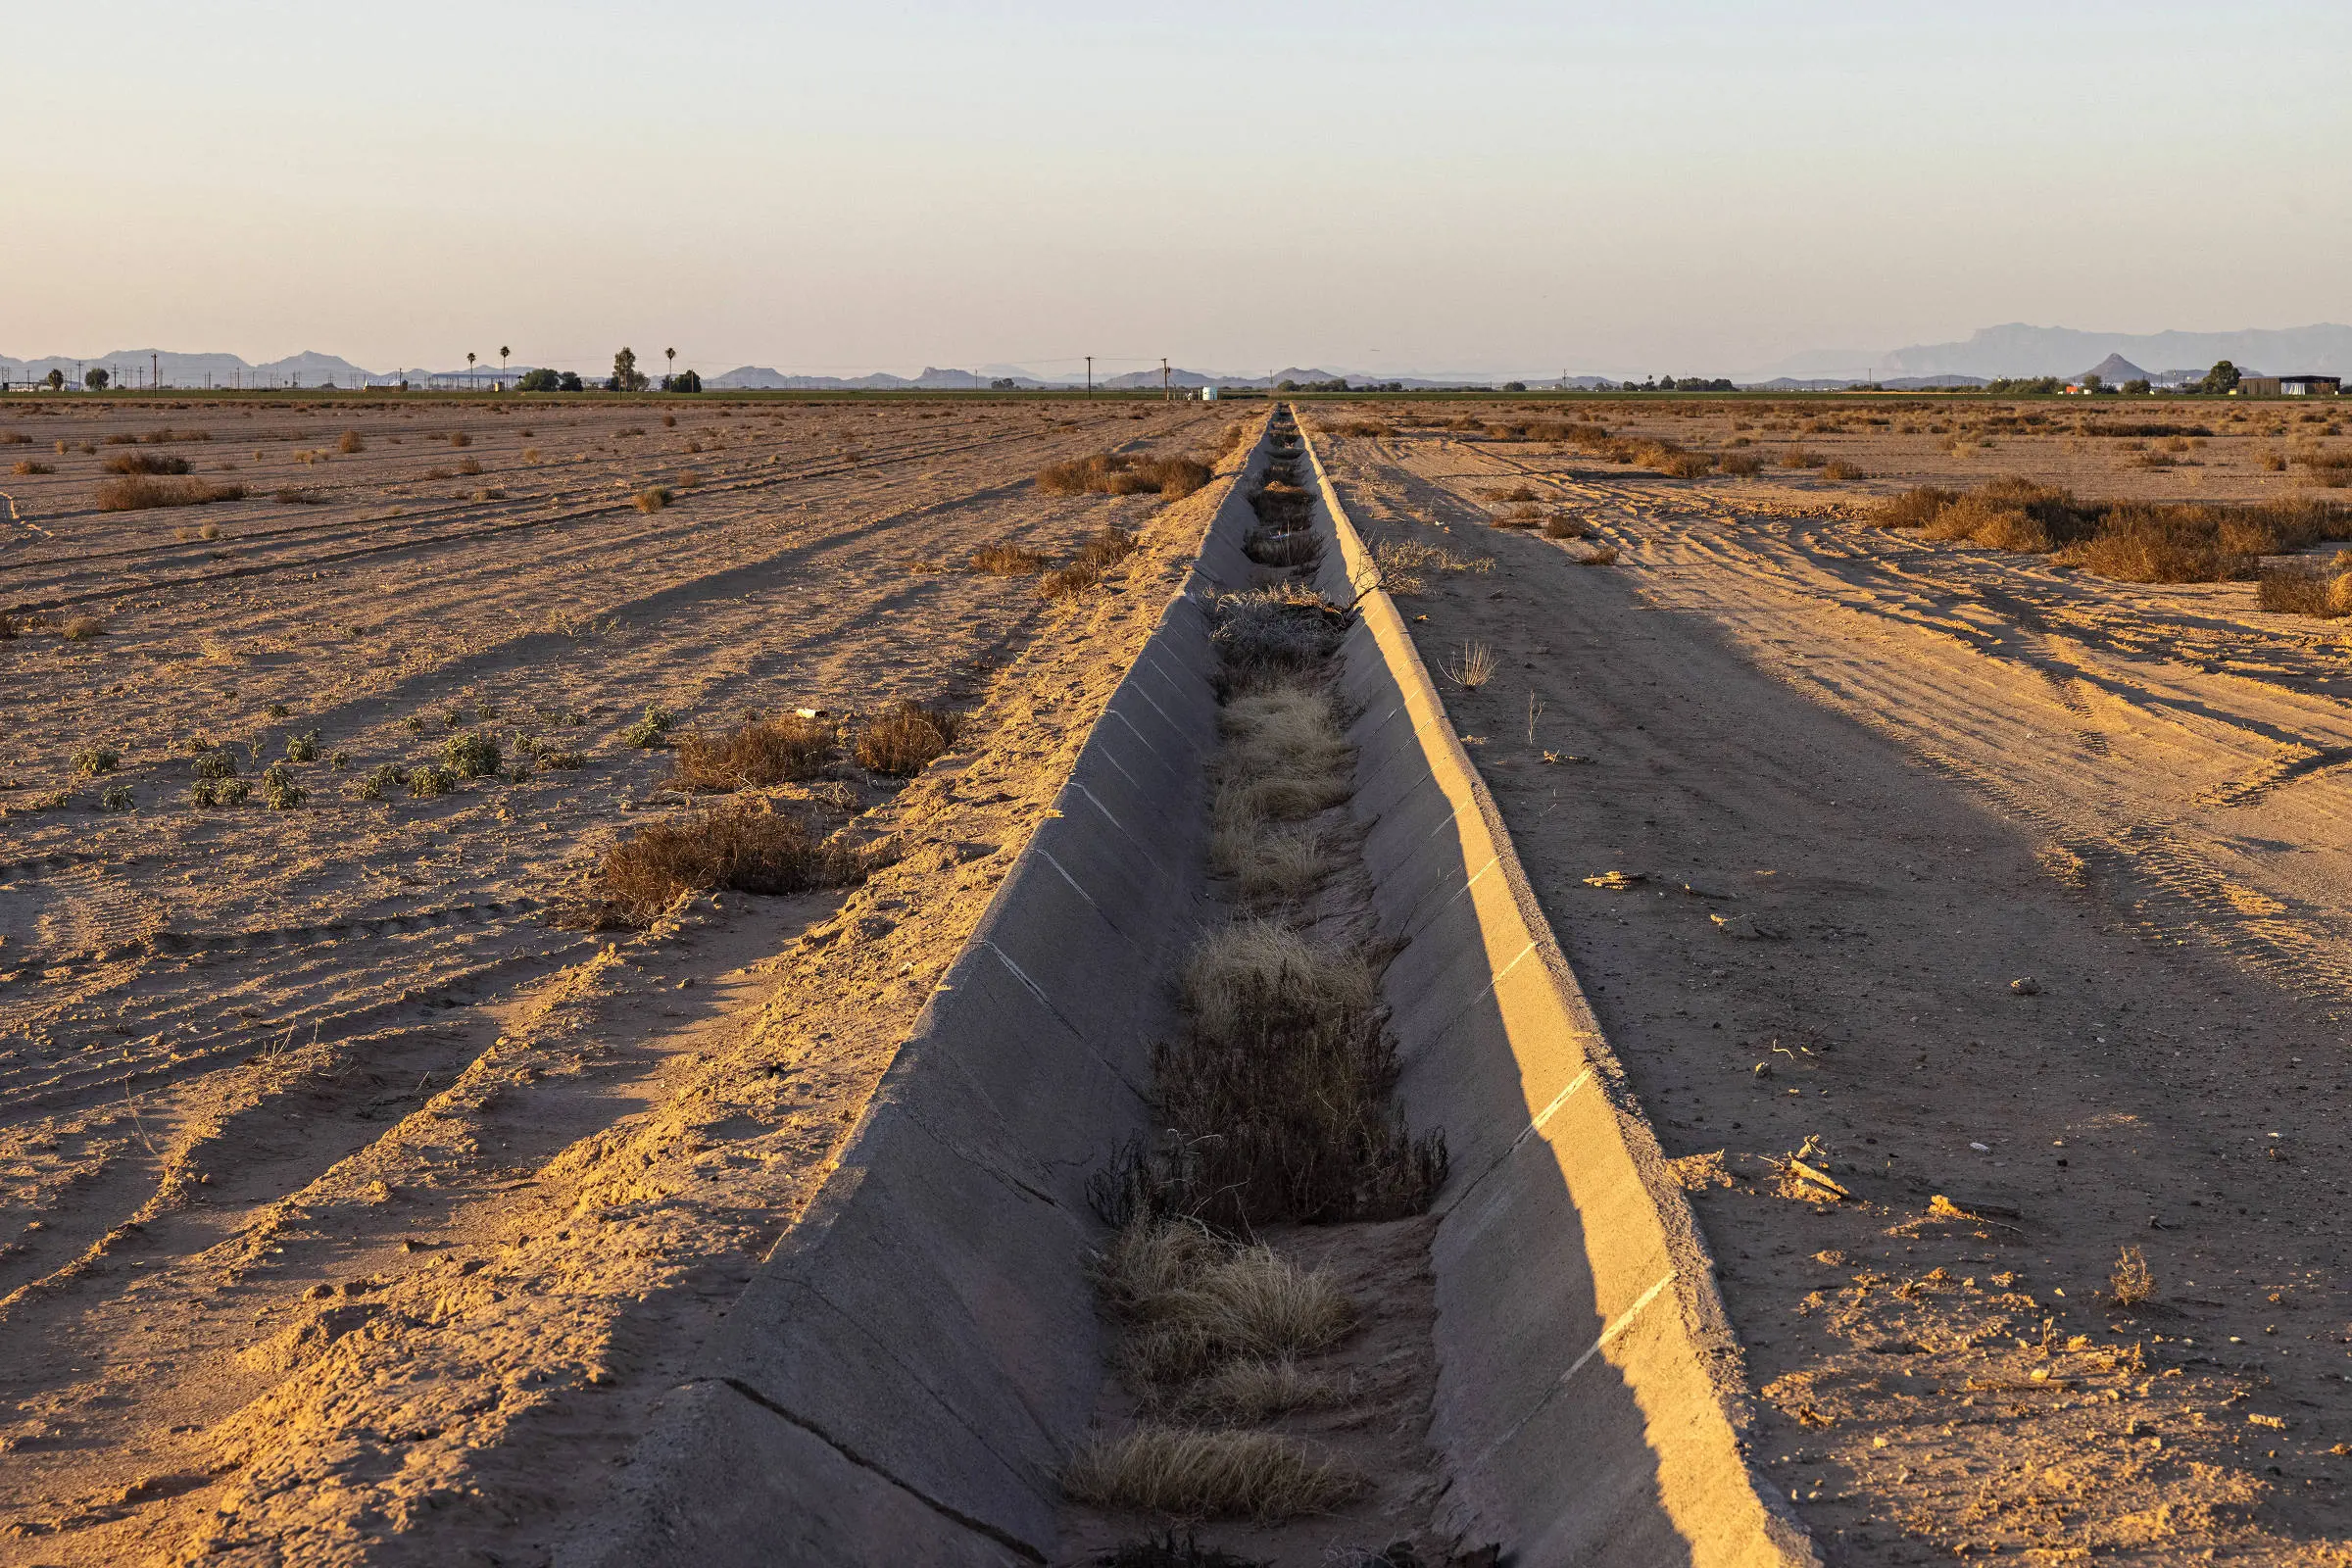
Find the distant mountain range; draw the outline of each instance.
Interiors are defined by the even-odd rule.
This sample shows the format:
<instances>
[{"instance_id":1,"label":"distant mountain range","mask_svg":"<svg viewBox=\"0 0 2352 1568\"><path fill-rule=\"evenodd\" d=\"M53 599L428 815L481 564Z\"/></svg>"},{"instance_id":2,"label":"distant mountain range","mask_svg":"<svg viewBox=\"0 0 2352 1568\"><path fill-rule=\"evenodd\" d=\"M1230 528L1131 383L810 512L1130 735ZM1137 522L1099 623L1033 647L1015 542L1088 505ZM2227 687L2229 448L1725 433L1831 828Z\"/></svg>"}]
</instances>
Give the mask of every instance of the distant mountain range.
<instances>
[{"instance_id":1,"label":"distant mountain range","mask_svg":"<svg viewBox=\"0 0 2352 1568\"><path fill-rule=\"evenodd\" d=\"M1842 350L1809 351L1767 367L1750 379L1768 385L1773 376L1793 384L1845 384L1876 370L1879 384L1894 388L1910 384L1972 384L1988 378L2054 376L2074 378L2093 369L2109 381L2144 377L2155 381L2201 374L2218 360L2229 359L2242 370L2261 367L2272 372L2352 373L2352 326L2325 323L2293 328L2204 332L2112 333L2010 323L1980 329L1964 341L1879 351ZM2099 362L2110 356L2134 374L2116 377ZM2153 373L2138 369L2141 365L2169 368Z\"/></svg>"},{"instance_id":2,"label":"distant mountain range","mask_svg":"<svg viewBox=\"0 0 2352 1568\"><path fill-rule=\"evenodd\" d=\"M42 380L55 368L77 387L88 368L104 368L125 385L154 385L180 389L269 386L347 387L395 382L404 376L416 383L431 378L498 378L502 373L496 363L466 369L371 371L336 356L308 351L287 358L255 364L228 353L184 353L150 349L118 349L107 354L83 358L60 356L22 360L0 355L0 377L15 383ZM528 367L512 363L503 373L509 377L521 374Z\"/></svg>"}]
</instances>

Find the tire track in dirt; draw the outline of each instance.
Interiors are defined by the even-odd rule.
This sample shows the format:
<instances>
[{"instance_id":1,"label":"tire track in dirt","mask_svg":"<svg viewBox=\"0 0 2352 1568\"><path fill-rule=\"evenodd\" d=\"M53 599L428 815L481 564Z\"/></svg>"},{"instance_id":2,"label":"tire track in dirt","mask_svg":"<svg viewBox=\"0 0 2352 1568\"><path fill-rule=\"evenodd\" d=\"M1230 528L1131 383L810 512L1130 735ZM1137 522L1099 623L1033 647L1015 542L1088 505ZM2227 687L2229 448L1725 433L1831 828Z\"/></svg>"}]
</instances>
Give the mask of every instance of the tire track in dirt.
<instances>
[{"instance_id":1,"label":"tire track in dirt","mask_svg":"<svg viewBox=\"0 0 2352 1568\"><path fill-rule=\"evenodd\" d=\"M2133 919L2157 941L2206 943L2298 994L2321 1000L2352 997L2352 916L2262 884L2260 877L2212 858L2209 828L2184 818L2191 806L2248 807L2285 786L2309 787L2352 760L2352 716L2291 683L2234 674L2223 688L2181 689L2158 639L2130 629L2108 635L2131 611L2085 607L2077 588L2061 606L2045 603L2027 572L1994 581L1951 579L1936 568L1954 553L1845 522L1740 516L1716 503L1700 517L1677 503L1609 495L1641 520L1610 537L1645 567L1642 593L1659 605L1714 616L1760 650L1784 645L1776 629L1833 610L1853 617L1838 629L1828 669L1820 656L1772 659L1775 674L1884 734L2050 841L2133 910ZM2257 757L2201 790L2152 799L2108 785L2120 735L2163 729ZM1431 465L1476 458L1597 500L1601 493L1502 455L1446 438L1439 455L1398 454L1419 470L1399 489L1408 508L1442 502L1451 516L1472 505L1444 481L1468 482L1475 474L1430 474ZM2059 747L2046 725L1980 722L2005 702L2002 670L2031 680L2069 720ZM1924 635L1989 667L1978 670L1886 657L1873 642L1899 634ZM2025 738L2040 765L2030 785L2016 771ZM1684 588L1674 573L1702 571L1705 587ZM1976 611L1982 621L1936 609L1936 601ZM1970 700L1954 702L1953 676L1963 676ZM2301 719L2272 706L2278 702L2309 710ZM1951 744L1965 736L1981 743L1976 753Z\"/></svg>"}]
</instances>

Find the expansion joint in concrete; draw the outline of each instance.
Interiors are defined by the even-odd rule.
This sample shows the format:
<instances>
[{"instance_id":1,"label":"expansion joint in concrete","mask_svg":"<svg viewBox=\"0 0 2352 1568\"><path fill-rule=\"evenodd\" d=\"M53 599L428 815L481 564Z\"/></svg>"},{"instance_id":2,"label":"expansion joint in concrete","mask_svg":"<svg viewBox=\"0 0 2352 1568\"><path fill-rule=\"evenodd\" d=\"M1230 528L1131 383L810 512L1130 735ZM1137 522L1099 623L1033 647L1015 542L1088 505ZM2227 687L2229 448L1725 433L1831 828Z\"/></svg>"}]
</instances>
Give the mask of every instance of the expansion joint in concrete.
<instances>
[{"instance_id":1,"label":"expansion joint in concrete","mask_svg":"<svg viewBox=\"0 0 2352 1568\"><path fill-rule=\"evenodd\" d=\"M1490 1444L1480 1457L1481 1467L1560 1394L1580 1371L1632 1324L1636 1317L1672 1284L1676 1274L1670 1270L1615 1319L1606 1325L1601 1333L1550 1386L1537 1401Z\"/></svg>"},{"instance_id":2,"label":"expansion joint in concrete","mask_svg":"<svg viewBox=\"0 0 2352 1568\"><path fill-rule=\"evenodd\" d=\"M914 1487L847 1445L819 1425L771 1400L737 1378L722 1376L715 1381L761 1408L822 1442L851 1464L875 1475L956 1525L984 1536L1028 1561L1042 1565L1049 1560L1042 1550L998 1527L963 1512Z\"/></svg>"},{"instance_id":3,"label":"expansion joint in concrete","mask_svg":"<svg viewBox=\"0 0 2352 1568\"><path fill-rule=\"evenodd\" d=\"M1433 1210L1442 1217L1452 1212L1528 1142L1540 1134L1544 1127L1593 1075L1589 1067L1573 1080L1514 1137L1511 1143L1473 1178Z\"/></svg>"}]
</instances>

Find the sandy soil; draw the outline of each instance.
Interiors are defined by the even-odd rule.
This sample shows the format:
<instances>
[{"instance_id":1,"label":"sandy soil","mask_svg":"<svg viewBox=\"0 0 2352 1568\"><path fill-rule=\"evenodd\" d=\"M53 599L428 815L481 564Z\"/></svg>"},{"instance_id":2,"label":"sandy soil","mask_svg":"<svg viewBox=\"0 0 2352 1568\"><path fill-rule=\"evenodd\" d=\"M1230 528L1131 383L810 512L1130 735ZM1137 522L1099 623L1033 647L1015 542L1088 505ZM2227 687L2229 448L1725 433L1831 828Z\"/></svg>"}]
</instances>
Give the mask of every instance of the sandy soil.
<instances>
[{"instance_id":1,"label":"sandy soil","mask_svg":"<svg viewBox=\"0 0 2352 1568\"><path fill-rule=\"evenodd\" d=\"M2352 662L2340 625L2258 612L2249 583L2139 588L1868 528L1843 516L1872 491L2022 472L2100 496L2248 498L2285 482L2252 457L2263 436L2215 437L2193 470L2127 467L2096 438L2011 436L1957 459L1919 436L1872 428L1803 439L1876 476L1856 486L1782 474L1680 482L1533 446L1431 432L1328 440L1344 500L1372 540L1413 538L1494 563L1490 572L1425 571L1427 591L1402 602L1434 668L1476 641L1499 656L1489 684L1447 694L1569 955L1695 1200L1760 1400L1762 1469L1793 1501L1834 1564L1894 1563L2008 1553L2032 1560L2332 1562L2352 1557L2352 1299L2346 1297L2346 980L2352 977L2352 714L2342 700ZM1486 492L1521 481L1596 528L1591 544L1489 528ZM2156 1282L2151 1301L2117 1301L2110 1275L2124 1248L2140 1249ZM1841 1199L1794 1170L1793 1156L1845 1189ZM1580 565L1603 542L1622 552L1617 566Z\"/></svg>"},{"instance_id":2,"label":"sandy soil","mask_svg":"<svg viewBox=\"0 0 2352 1568\"><path fill-rule=\"evenodd\" d=\"M785 407L694 403L665 428L660 408L287 410L198 404L39 416L0 412L57 474L3 480L20 519L0 541L0 604L50 621L0 648L9 753L0 780L0 1562L532 1562L623 1450L643 1408L817 1185L926 994L1017 851L1197 543L1205 501L1043 497L1028 480L1045 462L1134 444L1207 448L1229 415L1181 406ZM783 802L894 843L901 858L851 897L699 899L649 933L591 936L551 923L616 833L679 808L664 753L627 747L616 731L654 703L691 728L798 706L853 713L903 697L952 700L975 714L957 751L905 788L849 767ZM117 514L89 510L107 436L171 424L214 439L153 447L270 493L296 484L321 498ZM347 786L372 765L430 761L454 727L580 752L584 766L479 780L440 799L358 801ZM1106 521L1146 525L1146 547L1106 588L1060 606L963 564L976 545L1004 537L1059 557ZM294 768L310 797L298 810L190 806L191 735L235 748L247 777L315 729L322 759ZM101 745L121 752L118 770L77 780L73 758ZM655 481L676 487L676 504L646 514L628 499ZM96 614L106 634L69 642L57 622ZM129 785L135 809L94 808L113 784Z\"/></svg>"}]
</instances>

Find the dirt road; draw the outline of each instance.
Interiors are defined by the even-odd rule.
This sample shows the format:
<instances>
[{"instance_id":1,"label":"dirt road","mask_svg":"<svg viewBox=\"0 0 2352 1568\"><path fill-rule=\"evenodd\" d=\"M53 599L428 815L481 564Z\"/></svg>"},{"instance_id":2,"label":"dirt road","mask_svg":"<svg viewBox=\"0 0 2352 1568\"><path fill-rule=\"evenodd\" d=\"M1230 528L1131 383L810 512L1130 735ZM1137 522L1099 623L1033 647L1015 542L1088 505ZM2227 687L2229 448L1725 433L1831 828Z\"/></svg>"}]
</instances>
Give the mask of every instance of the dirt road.
<instances>
[{"instance_id":1,"label":"dirt road","mask_svg":"<svg viewBox=\"0 0 2352 1568\"><path fill-rule=\"evenodd\" d=\"M640 1409L816 1186L927 992L1021 843L1198 540L1200 502L1040 494L1041 465L1104 450L1211 448L1225 420L1184 408L759 408L701 403L528 411L152 409L0 420L57 473L9 481L22 519L0 544L0 598L24 632L0 643L0 703L12 741L0 792L0 1562L530 1561L623 1450ZM664 752L621 733L654 707L680 732L800 707L855 715L908 697L969 709L964 742L911 786L847 768L776 799L898 847L899 860L853 896L706 897L646 934L591 934L550 922L616 834L683 808ZM1058 560L1106 522L1144 527L1145 548L1107 587L1050 605L1030 577L974 573L972 550L1004 539ZM105 459L123 452L180 455L254 498L166 511L98 513L90 500ZM502 770L427 800L354 790L379 764L419 767L473 732L502 746ZM191 805L199 735L255 790L237 806ZM316 737L317 758L287 764L303 803L265 809L260 771ZM171 423L175 440L109 444Z\"/></svg>"},{"instance_id":2,"label":"dirt road","mask_svg":"<svg viewBox=\"0 0 2352 1568\"><path fill-rule=\"evenodd\" d=\"M1694 1200L1761 1398L1764 1467L1840 1565L2015 1553L2038 1560L2338 1562L2352 1549L2351 1298L2346 1294L2346 980L2352 977L2352 712L2342 701L2352 663L2338 629L2256 612L2250 584L2134 588L1867 528L1771 486L1606 472L1555 451L1434 432L1328 441L1341 496L1370 539L1435 543L1491 570L1422 569L1427 591L1401 601L1434 669L1482 643L1497 656L1492 680L1447 692L1569 955ZM1521 483L1593 527L1591 541L1490 528L1487 494ZM2119 1300L2111 1275L2124 1249L2144 1256L2153 1296Z\"/></svg>"}]
</instances>

